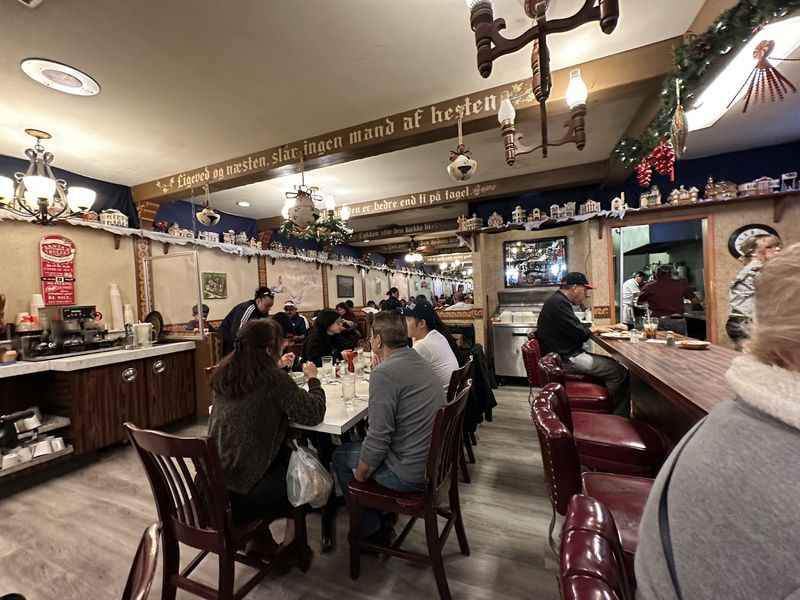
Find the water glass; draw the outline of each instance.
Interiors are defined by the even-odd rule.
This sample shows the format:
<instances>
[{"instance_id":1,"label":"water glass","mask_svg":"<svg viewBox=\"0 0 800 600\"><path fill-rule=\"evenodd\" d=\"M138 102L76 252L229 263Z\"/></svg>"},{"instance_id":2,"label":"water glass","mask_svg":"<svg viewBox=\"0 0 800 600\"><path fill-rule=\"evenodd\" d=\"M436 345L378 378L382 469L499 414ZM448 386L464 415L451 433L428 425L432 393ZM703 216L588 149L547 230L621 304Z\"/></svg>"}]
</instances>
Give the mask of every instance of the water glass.
<instances>
[{"instance_id":1,"label":"water glass","mask_svg":"<svg viewBox=\"0 0 800 600\"><path fill-rule=\"evenodd\" d=\"M322 366L320 372L322 383L330 383L334 375L333 370L333 356L323 356L321 360Z\"/></svg>"},{"instance_id":2,"label":"water glass","mask_svg":"<svg viewBox=\"0 0 800 600\"><path fill-rule=\"evenodd\" d=\"M355 396L355 386L356 388L355 378L349 374L343 378L341 384L342 396L346 410L349 411L353 409L353 403Z\"/></svg>"},{"instance_id":3,"label":"water glass","mask_svg":"<svg viewBox=\"0 0 800 600\"><path fill-rule=\"evenodd\" d=\"M638 343L640 340L640 334L638 330L634 329L630 331L630 342L633 343Z\"/></svg>"}]
</instances>

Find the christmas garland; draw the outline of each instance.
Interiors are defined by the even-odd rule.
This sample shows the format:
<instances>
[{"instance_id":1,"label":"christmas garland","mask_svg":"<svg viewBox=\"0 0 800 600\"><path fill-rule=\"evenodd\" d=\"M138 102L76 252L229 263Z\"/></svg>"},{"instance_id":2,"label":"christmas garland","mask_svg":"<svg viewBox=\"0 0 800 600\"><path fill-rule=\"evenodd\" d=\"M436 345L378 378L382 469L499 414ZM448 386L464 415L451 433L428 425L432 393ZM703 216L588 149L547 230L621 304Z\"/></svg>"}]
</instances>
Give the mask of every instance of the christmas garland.
<instances>
[{"instance_id":1,"label":"christmas garland","mask_svg":"<svg viewBox=\"0 0 800 600\"><path fill-rule=\"evenodd\" d=\"M352 229L349 228L341 218L334 216L318 219L315 222L304 228L300 228L294 221L288 219L284 221L279 230L282 234L299 239L312 240L321 243L329 243L333 245L339 245L347 242L352 234Z\"/></svg>"},{"instance_id":2,"label":"christmas garland","mask_svg":"<svg viewBox=\"0 0 800 600\"><path fill-rule=\"evenodd\" d=\"M800 8L800 0L741 0L738 4L720 15L707 31L698 35L689 34L673 53L675 68L663 81L660 107L654 119L639 138L624 137L619 140L612 153L613 159L628 169L641 162L660 144L670 136L671 122L677 106L676 95L676 81L680 84L682 103L686 106L691 106L697 93L701 92L707 75L738 52L751 38L755 29L770 22L784 17L794 10Z\"/></svg>"}]
</instances>

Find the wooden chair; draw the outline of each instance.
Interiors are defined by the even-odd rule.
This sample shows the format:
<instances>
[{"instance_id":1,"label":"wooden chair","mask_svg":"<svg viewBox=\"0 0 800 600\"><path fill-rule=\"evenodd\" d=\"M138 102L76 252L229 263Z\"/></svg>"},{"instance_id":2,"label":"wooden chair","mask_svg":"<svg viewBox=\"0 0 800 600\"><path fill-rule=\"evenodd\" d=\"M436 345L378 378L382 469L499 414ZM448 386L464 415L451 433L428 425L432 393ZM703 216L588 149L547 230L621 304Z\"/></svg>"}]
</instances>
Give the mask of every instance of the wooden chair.
<instances>
[{"instance_id":1,"label":"wooden chair","mask_svg":"<svg viewBox=\"0 0 800 600\"><path fill-rule=\"evenodd\" d=\"M471 387L471 382L467 382L461 389L454 401L442 407L437 413L434 421L427 463L425 491L420 493L404 493L390 490L372 481L363 482L353 481L349 484L350 540L350 569L352 578L357 579L360 574L360 557L362 548L406 559L424 562L432 565L440 597L445 600L450 600L451 596L445 573L442 551L452 529L455 528L461 553L467 557L470 552L461 514L458 486L458 464L462 442L464 409ZM399 536L390 546L380 546L359 538L361 514L364 509L376 509L384 512L407 515L411 517ZM428 555L399 549L418 519L425 519ZM439 515L446 518L446 523L440 533L438 519Z\"/></svg>"},{"instance_id":2,"label":"wooden chair","mask_svg":"<svg viewBox=\"0 0 800 600\"><path fill-rule=\"evenodd\" d=\"M152 490L163 532L163 600L174 600L178 588L211 600L240 600L269 573L270 564L239 552L249 540L266 529L270 523L259 519L242 524L234 523L221 464L214 441L205 437L180 437L159 432L140 429L130 423L124 423L129 437L143 464ZM218 588L214 589L188 577L210 552L219 556ZM255 575L234 593L234 572L236 561L258 570ZM307 542L304 513L300 509L292 514L295 520L296 543L306 546ZM179 573L179 559L180 543L201 550Z\"/></svg>"},{"instance_id":3,"label":"wooden chair","mask_svg":"<svg viewBox=\"0 0 800 600\"><path fill-rule=\"evenodd\" d=\"M155 522L145 530L139 544L121 600L144 600L148 598L152 583L155 576L158 559L161 525Z\"/></svg>"},{"instance_id":4,"label":"wooden chair","mask_svg":"<svg viewBox=\"0 0 800 600\"><path fill-rule=\"evenodd\" d=\"M474 359L470 355L464 366L454 371L451 376L447 394L447 404L451 403L466 383L471 380ZM468 436L464 435L463 443L460 454L459 464L461 471L462 477L465 483L471 483L471 479L467 465L467 453L472 454L471 444ZM475 464L474 453L470 462Z\"/></svg>"}]
</instances>

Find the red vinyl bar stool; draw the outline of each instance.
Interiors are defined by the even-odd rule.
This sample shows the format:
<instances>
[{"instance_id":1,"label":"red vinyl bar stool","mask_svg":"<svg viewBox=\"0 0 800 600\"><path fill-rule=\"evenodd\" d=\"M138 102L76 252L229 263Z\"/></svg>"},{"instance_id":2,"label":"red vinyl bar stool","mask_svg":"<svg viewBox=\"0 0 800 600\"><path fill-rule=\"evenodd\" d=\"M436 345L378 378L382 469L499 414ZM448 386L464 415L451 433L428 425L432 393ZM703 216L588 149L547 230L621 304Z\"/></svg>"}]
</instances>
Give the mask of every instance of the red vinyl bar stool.
<instances>
[{"instance_id":1,"label":"red vinyl bar stool","mask_svg":"<svg viewBox=\"0 0 800 600\"><path fill-rule=\"evenodd\" d=\"M586 495L576 494L570 500L561 536L559 582L562 600L634 600L634 593L627 570L618 530L611 512L599 501Z\"/></svg>"},{"instance_id":2,"label":"red vinyl bar stool","mask_svg":"<svg viewBox=\"0 0 800 600\"><path fill-rule=\"evenodd\" d=\"M643 422L616 415L590 413L572 410L568 401L564 386L557 384L547 384L542 390L550 393L538 395L534 402L545 401L573 435L582 465L591 470L612 473L650 477L655 475L669 452L669 442L657 429Z\"/></svg>"},{"instance_id":3,"label":"red vinyl bar stool","mask_svg":"<svg viewBox=\"0 0 800 600\"><path fill-rule=\"evenodd\" d=\"M611 511L619 529L628 573L633 579L633 560L638 541L638 529L647 498L653 485L653 479L648 478L608 473L592 472L581 473L581 460L572 433L550 406L555 402L553 389L544 389L533 404L531 414L539 439L547 487L553 512L549 533L551 548L556 552L553 534L557 514L566 517L570 500L576 494L583 493L599 500Z\"/></svg>"},{"instance_id":4,"label":"red vinyl bar stool","mask_svg":"<svg viewBox=\"0 0 800 600\"><path fill-rule=\"evenodd\" d=\"M613 408L611 399L606 388L589 377L575 374L565 374L561 368L560 359L557 354L548 354L545 358L553 356L558 358L558 370L546 370L542 364L541 348L537 339L533 338L524 344L522 348L523 358L529 382L530 389L529 402L533 395L533 390L552 382L560 383L567 388L571 406L575 410L589 412L608 413L612 412ZM551 365L552 360L546 364Z\"/></svg>"}]
</instances>

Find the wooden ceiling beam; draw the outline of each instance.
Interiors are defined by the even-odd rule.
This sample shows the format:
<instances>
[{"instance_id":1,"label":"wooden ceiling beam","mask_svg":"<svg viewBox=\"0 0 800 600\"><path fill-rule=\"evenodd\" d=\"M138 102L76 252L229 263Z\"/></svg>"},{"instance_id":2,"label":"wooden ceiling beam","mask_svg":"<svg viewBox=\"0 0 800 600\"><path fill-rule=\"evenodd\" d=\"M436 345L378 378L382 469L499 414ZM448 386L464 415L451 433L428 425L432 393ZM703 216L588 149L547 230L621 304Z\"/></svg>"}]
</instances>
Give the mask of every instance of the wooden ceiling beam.
<instances>
[{"instance_id":1,"label":"wooden ceiling beam","mask_svg":"<svg viewBox=\"0 0 800 600\"><path fill-rule=\"evenodd\" d=\"M457 106L464 107L464 130L467 134L497 128L496 112L504 94L509 93L519 113L520 120L536 116L530 77L521 80L387 116L351 127L277 146L160 178L134 186L133 195L137 202L151 201L158 202L181 198L208 184L213 191L233 188L298 172L301 154L305 156L306 169L312 169L346 162L456 137ZM582 75L591 91L590 104L608 102L625 97L662 76L671 68L671 48L673 39L660 42L581 64ZM568 114L564 99L570 68L552 72L553 92L548 103L548 111L553 118Z\"/></svg>"}]
</instances>

